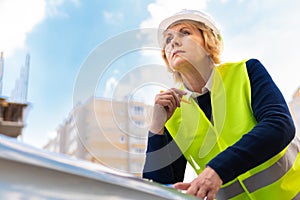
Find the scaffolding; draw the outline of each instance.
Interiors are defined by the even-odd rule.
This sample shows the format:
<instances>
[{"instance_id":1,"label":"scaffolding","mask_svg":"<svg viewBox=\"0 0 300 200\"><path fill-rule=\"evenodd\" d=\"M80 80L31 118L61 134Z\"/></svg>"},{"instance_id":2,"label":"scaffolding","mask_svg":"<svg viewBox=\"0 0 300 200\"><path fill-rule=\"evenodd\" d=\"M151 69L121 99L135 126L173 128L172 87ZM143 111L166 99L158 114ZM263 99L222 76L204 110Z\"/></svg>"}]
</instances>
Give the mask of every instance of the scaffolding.
<instances>
[{"instance_id":1,"label":"scaffolding","mask_svg":"<svg viewBox=\"0 0 300 200\"><path fill-rule=\"evenodd\" d=\"M0 52L0 96L2 96L3 81L3 69L4 63L3 52Z\"/></svg>"},{"instance_id":2,"label":"scaffolding","mask_svg":"<svg viewBox=\"0 0 300 200\"><path fill-rule=\"evenodd\" d=\"M0 63L0 121L0 133L12 137L17 137L22 134L22 131L25 125L24 122L24 116L25 110L28 106L27 101L27 95L29 68L30 58L29 53L26 57L25 66L21 68L21 73L19 78L16 82L16 84L11 96L9 99L2 97L2 87L3 73L4 63L3 52L1 52Z\"/></svg>"}]
</instances>

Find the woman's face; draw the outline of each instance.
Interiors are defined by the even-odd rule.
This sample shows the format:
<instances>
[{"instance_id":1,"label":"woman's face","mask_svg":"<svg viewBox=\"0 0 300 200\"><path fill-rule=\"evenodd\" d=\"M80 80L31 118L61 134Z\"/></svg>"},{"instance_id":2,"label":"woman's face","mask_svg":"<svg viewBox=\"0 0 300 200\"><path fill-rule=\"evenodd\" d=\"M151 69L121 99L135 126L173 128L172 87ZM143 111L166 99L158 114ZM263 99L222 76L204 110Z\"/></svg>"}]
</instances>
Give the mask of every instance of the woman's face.
<instances>
[{"instance_id":1,"label":"woman's face","mask_svg":"<svg viewBox=\"0 0 300 200\"><path fill-rule=\"evenodd\" d=\"M204 49L204 40L201 31L194 26L189 23L178 23L165 31L164 36L164 49L167 61L171 69L179 72L183 72L188 69L188 66L195 66L200 64L204 56L206 56L206 52Z\"/></svg>"}]
</instances>

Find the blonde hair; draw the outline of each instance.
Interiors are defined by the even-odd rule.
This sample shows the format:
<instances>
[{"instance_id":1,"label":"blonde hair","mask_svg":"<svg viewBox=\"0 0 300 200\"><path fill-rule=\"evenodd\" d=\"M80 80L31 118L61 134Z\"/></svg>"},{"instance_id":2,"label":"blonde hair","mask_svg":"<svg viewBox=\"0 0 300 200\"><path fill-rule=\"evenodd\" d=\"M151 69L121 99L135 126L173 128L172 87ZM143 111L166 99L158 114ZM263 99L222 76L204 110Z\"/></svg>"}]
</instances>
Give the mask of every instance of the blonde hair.
<instances>
[{"instance_id":1,"label":"blonde hair","mask_svg":"<svg viewBox=\"0 0 300 200\"><path fill-rule=\"evenodd\" d=\"M223 44L222 39L220 35L216 35L211 28L208 27L204 24L200 22L189 20L182 20L178 22L171 25L168 29L173 27L174 26L179 24L188 25L193 27L201 31L204 41L204 48L211 57L215 64L219 64L221 62L220 58L223 46ZM167 66L168 70L168 71L172 73L176 82L182 82L182 78L179 72L175 71L173 71L170 67L166 57L165 51L165 47L163 47L161 51L161 54L164 61Z\"/></svg>"}]
</instances>

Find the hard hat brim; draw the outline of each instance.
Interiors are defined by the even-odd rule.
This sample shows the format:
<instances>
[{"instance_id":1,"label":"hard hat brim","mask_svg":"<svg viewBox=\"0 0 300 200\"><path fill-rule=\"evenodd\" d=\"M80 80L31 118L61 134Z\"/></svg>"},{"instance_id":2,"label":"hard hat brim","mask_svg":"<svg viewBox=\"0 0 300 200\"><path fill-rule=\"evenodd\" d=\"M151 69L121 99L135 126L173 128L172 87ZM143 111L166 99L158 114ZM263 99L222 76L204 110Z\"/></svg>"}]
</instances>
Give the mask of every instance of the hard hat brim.
<instances>
[{"instance_id":1,"label":"hard hat brim","mask_svg":"<svg viewBox=\"0 0 300 200\"><path fill-rule=\"evenodd\" d=\"M183 11L176 14L172 16L167 18L160 23L159 27L160 31L164 31L165 30L171 25L181 20L190 20L200 22L204 24L213 30L214 34L219 35L220 35L220 32L215 23L209 15L203 12L198 11L194 10L183 10Z\"/></svg>"}]
</instances>

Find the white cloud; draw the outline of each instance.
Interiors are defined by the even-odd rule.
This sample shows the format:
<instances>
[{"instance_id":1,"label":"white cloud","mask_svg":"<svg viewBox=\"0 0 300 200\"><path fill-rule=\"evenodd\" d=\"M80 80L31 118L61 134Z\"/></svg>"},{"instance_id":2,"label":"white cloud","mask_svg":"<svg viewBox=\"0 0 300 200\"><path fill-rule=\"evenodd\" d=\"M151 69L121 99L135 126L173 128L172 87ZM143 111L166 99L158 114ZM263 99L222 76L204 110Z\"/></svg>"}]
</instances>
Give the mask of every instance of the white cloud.
<instances>
[{"instance_id":1,"label":"white cloud","mask_svg":"<svg viewBox=\"0 0 300 200\"><path fill-rule=\"evenodd\" d=\"M48 16L58 16L63 18L67 18L69 16L64 12L63 12L58 9L64 2L64 0L48 0L47 3L47 9L46 11Z\"/></svg>"},{"instance_id":2,"label":"white cloud","mask_svg":"<svg viewBox=\"0 0 300 200\"><path fill-rule=\"evenodd\" d=\"M47 138L51 140L52 139L53 139L57 136L57 132L55 131L48 131L47 134Z\"/></svg>"},{"instance_id":3,"label":"white cloud","mask_svg":"<svg viewBox=\"0 0 300 200\"><path fill-rule=\"evenodd\" d=\"M20 0L0 0L0 22L1 26L0 37L0 51L4 51L6 56L8 56L12 54L14 50L24 48L25 44L26 34L32 31L33 27L40 22L45 18L45 5L46 5L44 0L28 0L24 1Z\"/></svg>"},{"instance_id":4,"label":"white cloud","mask_svg":"<svg viewBox=\"0 0 300 200\"><path fill-rule=\"evenodd\" d=\"M5 58L11 56L15 50L20 49L26 49L26 35L31 32L36 25L40 23L48 16L60 16L67 17L67 13L66 13L57 9L65 3L69 2L77 7L81 4L79 0L20 0L0 0L0 22L1 26L0 37L0 51L3 51L5 54Z\"/></svg>"},{"instance_id":5,"label":"white cloud","mask_svg":"<svg viewBox=\"0 0 300 200\"><path fill-rule=\"evenodd\" d=\"M233 19L223 13L219 13L218 19L222 19L224 30L225 49L224 50L224 60L234 60L254 57L259 59L263 63L275 82L281 90L287 101L289 101L292 97L293 92L296 90L300 83L299 76L296 72L296 66L298 66L298 50L300 45L300 41L297 39L300 34L300 26L299 15L300 2L294 0L286 1L274 1L268 0L264 1L254 0L250 2L245 1L240 5L245 8L242 14L236 16L236 23L232 24Z\"/></svg>"},{"instance_id":6,"label":"white cloud","mask_svg":"<svg viewBox=\"0 0 300 200\"><path fill-rule=\"evenodd\" d=\"M111 77L106 81L105 90L103 96L106 97L111 97L113 92L114 88L117 86L118 82L115 77Z\"/></svg>"},{"instance_id":7,"label":"white cloud","mask_svg":"<svg viewBox=\"0 0 300 200\"><path fill-rule=\"evenodd\" d=\"M103 13L104 20L105 18L106 23L111 24L119 24L122 20L123 22L124 17L123 13L119 12L115 12L105 11Z\"/></svg>"},{"instance_id":8,"label":"white cloud","mask_svg":"<svg viewBox=\"0 0 300 200\"><path fill-rule=\"evenodd\" d=\"M72 4L76 6L77 7L81 6L80 5L80 0L70 0Z\"/></svg>"},{"instance_id":9,"label":"white cloud","mask_svg":"<svg viewBox=\"0 0 300 200\"><path fill-rule=\"evenodd\" d=\"M171 15L172 14L177 12L183 9L197 9L202 10L206 8L208 0L197 1L193 0L176 0L178 1L170 0L156 0L155 2L148 5L148 10L150 14L150 18L149 18L142 22L140 27L143 28L157 28L159 23L165 18Z\"/></svg>"},{"instance_id":10,"label":"white cloud","mask_svg":"<svg viewBox=\"0 0 300 200\"><path fill-rule=\"evenodd\" d=\"M69 3L74 6L77 7L81 6L80 5L80 0L46 0L47 4L47 9L46 11L47 15L52 17L54 16L63 18L67 18L69 17L68 13L61 9L59 8L63 7L64 4Z\"/></svg>"}]
</instances>

